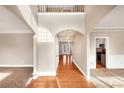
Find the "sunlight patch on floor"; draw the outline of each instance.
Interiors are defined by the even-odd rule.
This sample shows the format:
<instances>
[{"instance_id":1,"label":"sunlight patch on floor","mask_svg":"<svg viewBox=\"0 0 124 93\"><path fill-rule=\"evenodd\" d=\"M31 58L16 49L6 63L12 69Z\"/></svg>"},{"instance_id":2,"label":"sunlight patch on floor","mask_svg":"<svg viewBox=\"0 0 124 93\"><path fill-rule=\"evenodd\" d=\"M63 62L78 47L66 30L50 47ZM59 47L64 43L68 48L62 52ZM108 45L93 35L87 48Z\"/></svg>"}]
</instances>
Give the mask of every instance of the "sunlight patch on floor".
<instances>
[{"instance_id":1,"label":"sunlight patch on floor","mask_svg":"<svg viewBox=\"0 0 124 93\"><path fill-rule=\"evenodd\" d=\"M66 62L66 55L63 55L63 63L65 66Z\"/></svg>"},{"instance_id":2,"label":"sunlight patch on floor","mask_svg":"<svg viewBox=\"0 0 124 93\"><path fill-rule=\"evenodd\" d=\"M30 77L25 84L25 88L26 87L31 83L32 79L32 77Z\"/></svg>"},{"instance_id":3,"label":"sunlight patch on floor","mask_svg":"<svg viewBox=\"0 0 124 93\"><path fill-rule=\"evenodd\" d=\"M12 74L10 73L0 73L0 81L2 81L2 80Z\"/></svg>"}]
</instances>

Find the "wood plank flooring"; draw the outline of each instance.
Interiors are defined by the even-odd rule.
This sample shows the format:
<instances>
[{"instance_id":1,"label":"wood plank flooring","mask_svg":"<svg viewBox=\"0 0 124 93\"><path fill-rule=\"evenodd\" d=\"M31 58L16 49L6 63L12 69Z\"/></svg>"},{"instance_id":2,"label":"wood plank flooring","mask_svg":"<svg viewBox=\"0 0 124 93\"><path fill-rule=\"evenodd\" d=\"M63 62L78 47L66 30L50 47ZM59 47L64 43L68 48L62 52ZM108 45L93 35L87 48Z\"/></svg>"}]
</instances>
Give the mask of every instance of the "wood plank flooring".
<instances>
[{"instance_id":1,"label":"wood plank flooring","mask_svg":"<svg viewBox=\"0 0 124 93\"><path fill-rule=\"evenodd\" d=\"M71 59L71 55L67 56L68 55L62 55L64 56L60 56L60 60L57 72L57 76L55 77L38 77L38 79L34 80L32 80L30 84L26 87L33 88L93 88L95 87L91 82L86 80L85 77L84 77L73 63Z\"/></svg>"},{"instance_id":2,"label":"wood plank flooring","mask_svg":"<svg viewBox=\"0 0 124 93\"><path fill-rule=\"evenodd\" d=\"M58 86L57 82L56 77L48 76L50 77L46 76L40 76L42 77L38 77L38 79L34 80L30 81L32 82L26 87L31 88L58 88Z\"/></svg>"},{"instance_id":3,"label":"wood plank flooring","mask_svg":"<svg viewBox=\"0 0 124 93\"><path fill-rule=\"evenodd\" d=\"M96 66L96 68L105 68L98 59L97 61Z\"/></svg>"},{"instance_id":4,"label":"wood plank flooring","mask_svg":"<svg viewBox=\"0 0 124 93\"><path fill-rule=\"evenodd\" d=\"M26 85L29 80L32 76L32 74L33 68L31 67L0 67L0 88L25 88Z\"/></svg>"}]
</instances>

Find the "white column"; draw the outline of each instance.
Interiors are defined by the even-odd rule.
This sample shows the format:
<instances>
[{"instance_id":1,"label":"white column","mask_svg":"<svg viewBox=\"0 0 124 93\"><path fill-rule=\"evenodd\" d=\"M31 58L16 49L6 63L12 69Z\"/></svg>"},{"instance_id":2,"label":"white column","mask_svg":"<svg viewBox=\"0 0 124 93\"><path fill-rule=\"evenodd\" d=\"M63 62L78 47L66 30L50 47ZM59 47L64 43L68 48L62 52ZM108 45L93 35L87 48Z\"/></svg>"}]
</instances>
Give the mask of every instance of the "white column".
<instances>
[{"instance_id":1,"label":"white column","mask_svg":"<svg viewBox=\"0 0 124 93\"><path fill-rule=\"evenodd\" d=\"M29 5L17 5L17 7L19 10L26 23L29 25L36 35L37 33L38 35L38 28L37 21L35 19L33 14Z\"/></svg>"},{"instance_id":2,"label":"white column","mask_svg":"<svg viewBox=\"0 0 124 93\"><path fill-rule=\"evenodd\" d=\"M35 79L39 76L37 75L38 69L38 50L37 52L38 48L38 43L37 36L35 34L33 37L33 79Z\"/></svg>"},{"instance_id":3,"label":"white column","mask_svg":"<svg viewBox=\"0 0 124 93\"><path fill-rule=\"evenodd\" d=\"M57 70L59 62L59 41L57 37L55 37L55 46L56 56L55 60L56 58L56 70Z\"/></svg>"},{"instance_id":4,"label":"white column","mask_svg":"<svg viewBox=\"0 0 124 93\"><path fill-rule=\"evenodd\" d=\"M86 35L86 50L87 58L86 56L87 60L87 79L90 79L90 32L87 32Z\"/></svg>"}]
</instances>

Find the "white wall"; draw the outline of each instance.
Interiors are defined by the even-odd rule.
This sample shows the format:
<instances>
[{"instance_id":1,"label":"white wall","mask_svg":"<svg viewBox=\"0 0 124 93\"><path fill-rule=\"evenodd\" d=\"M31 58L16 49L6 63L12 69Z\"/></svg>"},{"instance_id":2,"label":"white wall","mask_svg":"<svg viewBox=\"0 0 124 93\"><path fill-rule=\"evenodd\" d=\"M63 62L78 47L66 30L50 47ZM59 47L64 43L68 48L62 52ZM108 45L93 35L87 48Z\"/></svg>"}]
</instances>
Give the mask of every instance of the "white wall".
<instances>
[{"instance_id":1,"label":"white wall","mask_svg":"<svg viewBox=\"0 0 124 93\"><path fill-rule=\"evenodd\" d=\"M85 40L83 35L79 34L76 34L74 37L72 47L72 57L75 64L76 62L77 66L77 68L78 66L80 70L87 78L87 62L85 61L86 57L85 48L85 44L84 40Z\"/></svg>"},{"instance_id":2,"label":"white wall","mask_svg":"<svg viewBox=\"0 0 124 93\"><path fill-rule=\"evenodd\" d=\"M39 53L38 54L38 63L39 75L42 76L55 76L56 74L56 63L54 62L56 62L55 58L56 60L55 55L56 55L55 52L55 42L39 42L38 49Z\"/></svg>"},{"instance_id":3,"label":"white wall","mask_svg":"<svg viewBox=\"0 0 124 93\"><path fill-rule=\"evenodd\" d=\"M54 36L60 32L63 31L69 30L73 30L78 31L82 33L85 33L84 27L85 27L84 23L85 19L84 20L85 16L85 13L69 13L71 14L67 13L39 13L38 18L39 18L38 22L39 20L39 27L43 28L41 27L43 27L49 30Z\"/></svg>"},{"instance_id":4,"label":"white wall","mask_svg":"<svg viewBox=\"0 0 124 93\"><path fill-rule=\"evenodd\" d=\"M33 34L0 34L0 66L6 66L4 67L9 66L32 66L33 64Z\"/></svg>"},{"instance_id":5,"label":"white wall","mask_svg":"<svg viewBox=\"0 0 124 93\"><path fill-rule=\"evenodd\" d=\"M47 29L53 36L54 39L56 35L60 32L66 30L73 30L81 32L79 33L83 33L85 32L84 27L84 15L85 15L84 13L74 14L60 13L62 14L58 13L59 14L55 13L41 13L43 14L39 14L38 17L39 25L39 29L43 30L43 28ZM39 45L39 62L38 60L39 64L39 75L46 76L46 75L49 76L47 75L51 76L49 75L55 76L56 72L57 65L58 63L56 60L57 59L56 57L56 53L57 55L55 48L55 42L41 42ZM57 64L56 63L57 62Z\"/></svg>"},{"instance_id":6,"label":"white wall","mask_svg":"<svg viewBox=\"0 0 124 93\"><path fill-rule=\"evenodd\" d=\"M124 59L124 32L122 31L118 31L114 32L116 31L113 32L108 30L108 33L107 31L103 32L105 31L101 32L103 31L97 32L92 32L90 36L90 43L91 43L90 47L91 53L90 51L91 56L90 61L90 66L91 68L95 68L95 50L94 52L95 46L95 37L109 37L109 59L107 64L107 68L124 68L124 61L123 63Z\"/></svg>"}]
</instances>

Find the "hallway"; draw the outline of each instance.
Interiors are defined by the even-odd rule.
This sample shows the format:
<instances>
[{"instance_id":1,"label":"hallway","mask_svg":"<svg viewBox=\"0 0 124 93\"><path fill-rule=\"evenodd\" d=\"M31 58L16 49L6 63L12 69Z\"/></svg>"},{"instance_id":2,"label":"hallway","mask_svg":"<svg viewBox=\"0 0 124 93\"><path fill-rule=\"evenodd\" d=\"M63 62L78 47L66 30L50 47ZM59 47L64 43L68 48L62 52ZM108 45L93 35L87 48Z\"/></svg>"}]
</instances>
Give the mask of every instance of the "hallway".
<instances>
[{"instance_id":1,"label":"hallway","mask_svg":"<svg viewBox=\"0 0 124 93\"><path fill-rule=\"evenodd\" d=\"M26 87L33 88L91 88L95 87L95 86L85 79L85 78L80 72L77 68L72 62L71 60L71 56L69 55L70 56L66 55L62 55L64 56L60 56L60 61L57 72L57 76L56 77L52 76L54 77L50 76L52 77L42 76L38 77L38 79L34 80L32 80L30 84Z\"/></svg>"},{"instance_id":2,"label":"hallway","mask_svg":"<svg viewBox=\"0 0 124 93\"><path fill-rule=\"evenodd\" d=\"M58 69L57 77L58 77L59 84L61 88L89 88L96 87L90 83L90 82L86 80L84 76L82 75L78 69L74 64L71 59L71 55L67 56L69 55L62 55L64 56L60 56L60 61Z\"/></svg>"}]
</instances>

